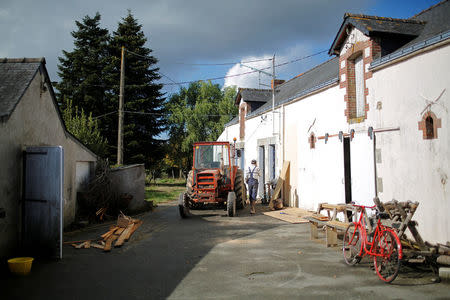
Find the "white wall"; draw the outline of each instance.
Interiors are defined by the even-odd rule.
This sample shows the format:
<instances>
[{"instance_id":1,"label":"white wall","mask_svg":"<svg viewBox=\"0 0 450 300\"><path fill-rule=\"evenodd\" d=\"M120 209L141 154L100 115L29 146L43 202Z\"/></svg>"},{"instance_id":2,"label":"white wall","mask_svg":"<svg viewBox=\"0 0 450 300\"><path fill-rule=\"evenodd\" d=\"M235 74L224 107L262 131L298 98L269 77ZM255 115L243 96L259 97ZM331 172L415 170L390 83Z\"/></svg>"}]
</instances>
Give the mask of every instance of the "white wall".
<instances>
[{"instance_id":1,"label":"white wall","mask_svg":"<svg viewBox=\"0 0 450 300\"><path fill-rule=\"evenodd\" d=\"M389 201L394 198L399 201L411 200L420 202L419 208L414 217L419 223L419 231L425 240L432 242L445 242L450 240L450 223L449 219L450 205L448 178L450 174L449 158L450 148L450 137L448 115L450 96L450 46L444 46L374 72L372 79L368 81L370 109L368 113L369 119L378 127L400 127L400 131L377 133L376 148L381 150L381 163L377 164L377 175L382 179L383 191L378 194L382 201ZM439 138L431 140L424 140L418 128L418 123L422 118L422 112L427 104L426 98L433 101L446 89L437 104L431 106L431 110L442 122L442 127L437 130ZM379 101L382 109L375 109Z\"/></svg>"},{"instance_id":2,"label":"white wall","mask_svg":"<svg viewBox=\"0 0 450 300\"><path fill-rule=\"evenodd\" d=\"M345 103L343 99L344 91L336 85L287 106L285 110L286 137L285 146L285 159L291 162L290 172L291 182L291 198L300 207L308 209L316 209L319 202L337 203L345 203L344 186L342 180L344 175L343 166L343 148L342 144L337 136L329 138L326 145L323 139L316 142L315 149L310 149L309 137L312 131L316 137L323 136L327 133L332 136L340 131L347 132L347 125L344 110Z\"/></svg>"}]
</instances>

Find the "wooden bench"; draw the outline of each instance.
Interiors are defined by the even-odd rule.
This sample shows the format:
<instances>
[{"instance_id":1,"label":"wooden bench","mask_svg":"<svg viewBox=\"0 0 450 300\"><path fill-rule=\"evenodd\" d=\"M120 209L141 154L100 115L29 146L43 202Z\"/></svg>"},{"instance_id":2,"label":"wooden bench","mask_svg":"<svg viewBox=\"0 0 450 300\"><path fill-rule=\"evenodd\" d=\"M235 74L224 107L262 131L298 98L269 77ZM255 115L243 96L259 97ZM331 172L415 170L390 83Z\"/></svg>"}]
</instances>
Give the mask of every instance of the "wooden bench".
<instances>
[{"instance_id":1,"label":"wooden bench","mask_svg":"<svg viewBox=\"0 0 450 300\"><path fill-rule=\"evenodd\" d=\"M349 211L354 211L353 207L348 206L344 204L340 204L336 205L325 203L320 203L316 213L310 216L304 217L306 219L310 222L310 240L319 240L319 233L318 233L321 228L325 229L325 242L327 247L332 247L338 245L338 234L342 234L347 228L351 223L349 220L347 213ZM342 213L344 216L344 222L337 220L338 213ZM319 213L324 210L328 211L327 212L328 217Z\"/></svg>"}]
</instances>

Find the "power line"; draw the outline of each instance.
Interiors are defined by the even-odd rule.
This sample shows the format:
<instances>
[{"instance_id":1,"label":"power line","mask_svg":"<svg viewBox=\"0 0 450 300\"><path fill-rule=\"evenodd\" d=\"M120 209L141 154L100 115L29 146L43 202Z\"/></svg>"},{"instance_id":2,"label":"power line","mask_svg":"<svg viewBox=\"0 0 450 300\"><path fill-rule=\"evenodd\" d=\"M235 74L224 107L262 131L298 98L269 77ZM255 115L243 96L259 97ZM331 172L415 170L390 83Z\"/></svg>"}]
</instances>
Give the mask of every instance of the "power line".
<instances>
[{"instance_id":1,"label":"power line","mask_svg":"<svg viewBox=\"0 0 450 300\"><path fill-rule=\"evenodd\" d=\"M131 111L127 111L125 110L122 112L132 114L146 115L165 116L170 116L174 114L170 113L157 113L145 112ZM233 114L227 114L223 115L217 114L201 114L198 116L217 117L223 117L221 116L228 117L233 117ZM118 111L114 111L107 113L91 118L94 119L99 119L109 115L118 113Z\"/></svg>"},{"instance_id":2,"label":"power line","mask_svg":"<svg viewBox=\"0 0 450 300\"><path fill-rule=\"evenodd\" d=\"M172 79L168 76L164 74L159 71L159 74L171 81L170 83L159 83L166 86L178 85L180 86L201 81L212 81L229 78L237 77L251 74L256 73L261 71L255 69L255 71L251 71L235 74L222 76L203 79L186 81L177 82ZM323 50L312 54L298 58L282 63L275 65L275 67L281 67L293 63L306 59L322 54L329 50ZM136 53L129 50L125 50L128 52L144 59L151 59L151 58ZM99 85L85 84L85 86L92 86L107 87L111 88L113 87L117 87L117 85L108 86L106 85ZM127 88L135 88L147 86L148 85L126 85ZM246 63L260 61L272 60L272 58L268 59L258 60L243 62L241 63ZM259 70L264 70L271 69L270 65L269 67L262 68ZM208 65L207 63L202 65ZM213 63L209 65L214 65Z\"/></svg>"},{"instance_id":3,"label":"power line","mask_svg":"<svg viewBox=\"0 0 450 300\"><path fill-rule=\"evenodd\" d=\"M116 114L117 112L118 111L115 111L107 113L91 118L95 120L96 119L98 119L112 114Z\"/></svg>"},{"instance_id":4,"label":"power line","mask_svg":"<svg viewBox=\"0 0 450 300\"><path fill-rule=\"evenodd\" d=\"M233 65L241 63L251 63L255 62L268 61L272 60L272 58L268 58L266 59L261 59L251 60L243 62L236 62L216 63L193 63L175 62L171 63L174 64L191 65L196 66L214 66L229 65ZM138 54L134 52L127 49L126 50L126 51L136 56L140 57L144 59L152 59L152 58ZM167 62L170 63L172 62Z\"/></svg>"},{"instance_id":5,"label":"power line","mask_svg":"<svg viewBox=\"0 0 450 300\"><path fill-rule=\"evenodd\" d=\"M153 115L166 116L170 116L173 114L169 113L152 113L146 112L128 111L123 111L126 113L136 114L145 115ZM234 115L232 114L222 115L216 114L200 114L200 116L217 117L227 116L230 117Z\"/></svg>"},{"instance_id":6,"label":"power line","mask_svg":"<svg viewBox=\"0 0 450 300\"><path fill-rule=\"evenodd\" d=\"M211 81L235 77L246 75L254 73L259 72L263 70L271 69L270 65L269 67L261 68L260 70L250 71L242 73L217 77L198 80L186 81L182 82L162 83L164 85L173 85L188 84L200 81ZM298 58L282 63L275 65L275 67L279 67L283 66L303 60L309 58L322 54L328 51L329 50L323 50L316 53L302 57Z\"/></svg>"},{"instance_id":7,"label":"power line","mask_svg":"<svg viewBox=\"0 0 450 300\"><path fill-rule=\"evenodd\" d=\"M176 64L187 65L200 66L218 66L229 65L233 65L243 63L252 63L254 62L269 61L273 59L269 58L267 59L260 59L247 61L241 62L236 62L218 63L190 63L176 62L172 64Z\"/></svg>"}]
</instances>

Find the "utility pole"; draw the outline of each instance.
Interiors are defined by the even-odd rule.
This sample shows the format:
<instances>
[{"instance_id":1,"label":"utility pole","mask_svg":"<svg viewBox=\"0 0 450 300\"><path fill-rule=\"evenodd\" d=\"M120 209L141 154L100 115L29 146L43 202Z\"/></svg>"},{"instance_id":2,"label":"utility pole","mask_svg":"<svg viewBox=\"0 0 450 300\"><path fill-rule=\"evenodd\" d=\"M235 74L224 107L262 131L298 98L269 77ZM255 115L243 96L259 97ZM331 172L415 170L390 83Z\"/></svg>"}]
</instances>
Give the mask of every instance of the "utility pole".
<instances>
[{"instance_id":1,"label":"utility pole","mask_svg":"<svg viewBox=\"0 0 450 300\"><path fill-rule=\"evenodd\" d=\"M274 110L275 98L275 54L273 55L272 64L272 132L274 136L275 134L275 114Z\"/></svg>"},{"instance_id":2,"label":"utility pole","mask_svg":"<svg viewBox=\"0 0 450 300\"><path fill-rule=\"evenodd\" d=\"M124 46L122 46L121 57L121 63L120 82L119 105L119 110L118 131L118 135L117 158L117 164L122 166L123 162L123 128L124 108L123 110L124 102L124 81L125 63L125 59L124 54L125 50Z\"/></svg>"}]
</instances>

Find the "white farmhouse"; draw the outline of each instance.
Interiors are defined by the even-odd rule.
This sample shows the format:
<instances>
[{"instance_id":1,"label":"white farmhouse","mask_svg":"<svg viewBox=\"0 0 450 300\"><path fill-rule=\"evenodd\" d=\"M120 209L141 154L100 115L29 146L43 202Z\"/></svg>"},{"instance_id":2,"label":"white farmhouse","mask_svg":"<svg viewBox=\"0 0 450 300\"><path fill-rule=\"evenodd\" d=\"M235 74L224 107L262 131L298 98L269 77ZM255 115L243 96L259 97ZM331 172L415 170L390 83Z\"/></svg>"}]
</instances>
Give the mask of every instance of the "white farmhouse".
<instances>
[{"instance_id":1,"label":"white farmhouse","mask_svg":"<svg viewBox=\"0 0 450 300\"><path fill-rule=\"evenodd\" d=\"M236 147L243 152L239 165L248 166L251 159L256 158L265 175L265 182L279 175L284 160L290 162L289 175L283 192L285 204L306 209L316 209L318 203L325 202L336 204L354 202L372 206L375 195L385 202L393 199L418 201L420 205L415 215L421 233L426 241L444 243L450 240L450 196L447 190L450 173L449 157L450 149L449 113L450 93L450 2L443 1L408 19L397 19L362 15L346 14L329 51L335 57L284 83L275 82L275 99L273 108L271 90L239 89L236 100L239 107L239 116L228 123L219 140L233 141L237 137ZM263 196L262 184L259 196Z\"/></svg>"}]
</instances>

